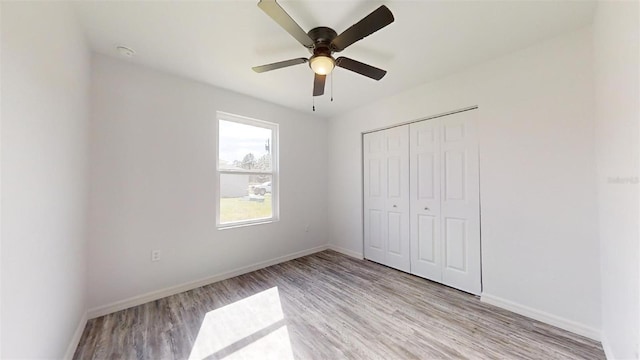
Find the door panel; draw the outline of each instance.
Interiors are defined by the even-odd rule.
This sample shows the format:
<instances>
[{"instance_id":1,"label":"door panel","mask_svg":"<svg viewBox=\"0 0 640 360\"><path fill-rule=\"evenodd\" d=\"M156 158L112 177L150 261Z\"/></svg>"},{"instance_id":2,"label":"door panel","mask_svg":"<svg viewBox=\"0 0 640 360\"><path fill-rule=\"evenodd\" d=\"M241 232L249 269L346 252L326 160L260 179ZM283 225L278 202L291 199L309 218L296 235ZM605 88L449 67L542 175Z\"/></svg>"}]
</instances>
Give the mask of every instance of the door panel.
<instances>
[{"instance_id":1,"label":"door panel","mask_svg":"<svg viewBox=\"0 0 640 360\"><path fill-rule=\"evenodd\" d=\"M395 156L393 157L389 157L387 161L388 171L387 181L388 185L388 189L387 193L389 199L398 199L404 194L401 188L402 184L403 186L401 176L402 176L401 169L401 159Z\"/></svg>"},{"instance_id":2,"label":"door panel","mask_svg":"<svg viewBox=\"0 0 640 360\"><path fill-rule=\"evenodd\" d=\"M372 135L368 137L367 142L365 145L365 149L368 149L367 153L372 154L379 154L383 152L382 145L383 140L384 140L382 135L380 134L374 135L374 133L372 133Z\"/></svg>"},{"instance_id":3,"label":"door panel","mask_svg":"<svg viewBox=\"0 0 640 360\"><path fill-rule=\"evenodd\" d=\"M381 197L381 183L380 185L381 177L381 168L380 159L375 158L369 160L369 172L368 177L369 183L368 192L369 196L377 198Z\"/></svg>"},{"instance_id":4,"label":"door panel","mask_svg":"<svg viewBox=\"0 0 640 360\"><path fill-rule=\"evenodd\" d=\"M466 219L444 218L444 245L446 254L445 257L445 268L450 269L458 270L463 272L467 272L467 254L466 250L467 246L466 223Z\"/></svg>"},{"instance_id":5,"label":"door panel","mask_svg":"<svg viewBox=\"0 0 640 360\"><path fill-rule=\"evenodd\" d=\"M440 118L445 122L444 127L444 142L450 143L460 141L464 141L465 135L465 124L462 122L452 122L449 117ZM448 115L454 117L459 114Z\"/></svg>"},{"instance_id":6,"label":"door panel","mask_svg":"<svg viewBox=\"0 0 640 360\"><path fill-rule=\"evenodd\" d=\"M401 132L397 131L400 127L398 128L394 128L383 130L386 134L387 151L390 153L396 152L399 153L404 153L404 149L403 145L407 143L403 139Z\"/></svg>"},{"instance_id":7,"label":"door panel","mask_svg":"<svg viewBox=\"0 0 640 360\"><path fill-rule=\"evenodd\" d=\"M368 213L369 224L370 244L369 242L370 247L376 250L383 251L382 228L382 211L374 209L370 209Z\"/></svg>"},{"instance_id":8,"label":"door panel","mask_svg":"<svg viewBox=\"0 0 640 360\"><path fill-rule=\"evenodd\" d=\"M416 124L412 124L414 129L411 131L415 131L415 137L410 140L415 141L415 145L418 147L427 147L433 145L435 141L435 132L438 130L432 126L419 126Z\"/></svg>"},{"instance_id":9,"label":"door panel","mask_svg":"<svg viewBox=\"0 0 640 360\"><path fill-rule=\"evenodd\" d=\"M402 222L402 214L398 213L390 212L388 214L388 227L389 231L388 240L388 252L395 255L401 255L402 249L402 228L401 230Z\"/></svg>"},{"instance_id":10,"label":"door panel","mask_svg":"<svg viewBox=\"0 0 640 360\"><path fill-rule=\"evenodd\" d=\"M409 205L409 192L408 125L367 134L363 135L364 163L364 186L365 258L372 260L397 269L410 272Z\"/></svg>"},{"instance_id":11,"label":"door panel","mask_svg":"<svg viewBox=\"0 0 640 360\"><path fill-rule=\"evenodd\" d=\"M418 260L422 262L427 262L433 264L436 262L436 242L440 240L435 238L435 230L438 219L434 216L424 215L418 215L418 240Z\"/></svg>"},{"instance_id":12,"label":"door panel","mask_svg":"<svg viewBox=\"0 0 640 360\"><path fill-rule=\"evenodd\" d=\"M385 255L385 265L404 271L409 272L411 263L410 252L409 203L409 127L405 125L389 129L383 131L387 139L387 177L388 191L386 201L387 224L388 228L387 239L387 251Z\"/></svg>"},{"instance_id":13,"label":"door panel","mask_svg":"<svg viewBox=\"0 0 640 360\"><path fill-rule=\"evenodd\" d=\"M364 187L364 250L365 258L382 263L384 262L386 230L385 210L386 185L386 152L382 145L385 138L382 133L377 132L368 134L363 137Z\"/></svg>"},{"instance_id":14,"label":"door panel","mask_svg":"<svg viewBox=\"0 0 640 360\"><path fill-rule=\"evenodd\" d=\"M481 290L480 218L479 187L478 142L476 135L476 123L477 111L466 111L441 118L443 133L441 145L441 156L444 163L444 170L441 175L442 181L441 223L444 230L443 243L443 255L445 262L442 272L442 283L475 294L480 294Z\"/></svg>"},{"instance_id":15,"label":"door panel","mask_svg":"<svg viewBox=\"0 0 640 360\"><path fill-rule=\"evenodd\" d=\"M434 187L434 177L436 173L436 169L434 168L435 162L435 154L431 152L426 152L424 153L418 153L417 155L416 163L417 169L415 169L417 178L417 197L421 200L433 200L437 191Z\"/></svg>"},{"instance_id":16,"label":"door panel","mask_svg":"<svg viewBox=\"0 0 640 360\"><path fill-rule=\"evenodd\" d=\"M445 151L444 153L444 200L465 200L466 179L465 168L466 168L465 155L465 151L453 150L449 151Z\"/></svg>"},{"instance_id":17,"label":"door panel","mask_svg":"<svg viewBox=\"0 0 640 360\"><path fill-rule=\"evenodd\" d=\"M411 273L436 281L442 282L442 270L440 230L440 164L439 147L440 139L439 132L440 128L438 120L433 121L424 121L416 123L410 125L410 197L411 207L410 211L411 243Z\"/></svg>"}]
</instances>

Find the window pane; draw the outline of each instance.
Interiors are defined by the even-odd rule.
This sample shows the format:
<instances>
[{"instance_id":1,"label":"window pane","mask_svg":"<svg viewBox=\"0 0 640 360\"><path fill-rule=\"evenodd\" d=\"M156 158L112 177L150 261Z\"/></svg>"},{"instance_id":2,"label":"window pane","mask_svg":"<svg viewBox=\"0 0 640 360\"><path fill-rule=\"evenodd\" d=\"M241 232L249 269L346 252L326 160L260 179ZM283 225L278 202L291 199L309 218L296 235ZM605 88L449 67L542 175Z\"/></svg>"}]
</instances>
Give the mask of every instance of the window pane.
<instances>
[{"instance_id":1,"label":"window pane","mask_svg":"<svg viewBox=\"0 0 640 360\"><path fill-rule=\"evenodd\" d=\"M220 174L220 224L234 222L270 218L272 217L272 189L271 185L272 175Z\"/></svg>"},{"instance_id":2,"label":"window pane","mask_svg":"<svg viewBox=\"0 0 640 360\"><path fill-rule=\"evenodd\" d=\"M272 171L271 160L272 130L260 127L229 121L219 120L219 167L223 170L241 169L250 170L259 170Z\"/></svg>"}]
</instances>

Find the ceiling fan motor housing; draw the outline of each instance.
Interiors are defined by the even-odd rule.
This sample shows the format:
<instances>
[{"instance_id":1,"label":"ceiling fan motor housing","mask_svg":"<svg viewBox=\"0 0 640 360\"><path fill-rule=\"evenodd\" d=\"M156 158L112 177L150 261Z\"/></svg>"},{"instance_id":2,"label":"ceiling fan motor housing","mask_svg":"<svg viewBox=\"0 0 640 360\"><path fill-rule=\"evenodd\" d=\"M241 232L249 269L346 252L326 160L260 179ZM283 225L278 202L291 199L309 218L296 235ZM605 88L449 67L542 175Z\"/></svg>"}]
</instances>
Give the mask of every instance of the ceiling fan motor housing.
<instances>
[{"instance_id":1,"label":"ceiling fan motor housing","mask_svg":"<svg viewBox=\"0 0 640 360\"><path fill-rule=\"evenodd\" d=\"M309 37L314 41L314 45L313 49L308 50L315 56L323 55L326 56L331 56L332 52L331 46L331 42L337 37L336 31L330 28L326 27L318 27L311 29L308 33Z\"/></svg>"}]
</instances>

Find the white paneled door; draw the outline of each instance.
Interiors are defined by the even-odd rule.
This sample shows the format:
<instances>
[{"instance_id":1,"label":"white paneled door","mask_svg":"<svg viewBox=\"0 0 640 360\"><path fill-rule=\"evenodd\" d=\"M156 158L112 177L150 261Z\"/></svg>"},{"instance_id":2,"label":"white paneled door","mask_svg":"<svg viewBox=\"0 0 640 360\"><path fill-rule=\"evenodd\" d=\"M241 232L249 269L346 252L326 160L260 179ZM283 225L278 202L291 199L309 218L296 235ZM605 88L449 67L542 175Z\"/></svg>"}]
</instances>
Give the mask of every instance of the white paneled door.
<instances>
[{"instance_id":1,"label":"white paneled door","mask_svg":"<svg viewBox=\"0 0 640 360\"><path fill-rule=\"evenodd\" d=\"M475 294L481 294L480 218L478 144L476 132L476 111L466 111L446 116L375 132L364 135L364 222L365 258Z\"/></svg>"},{"instance_id":2,"label":"white paneled door","mask_svg":"<svg viewBox=\"0 0 640 360\"><path fill-rule=\"evenodd\" d=\"M479 179L478 146L476 135L476 111L467 111L443 117L411 124L410 129L410 143L411 251L411 273L475 294L480 294L481 290Z\"/></svg>"},{"instance_id":3,"label":"white paneled door","mask_svg":"<svg viewBox=\"0 0 640 360\"><path fill-rule=\"evenodd\" d=\"M440 159L440 123L437 119L410 124L410 204L411 273L430 279L441 282L442 276L441 220Z\"/></svg>"},{"instance_id":4,"label":"white paneled door","mask_svg":"<svg viewBox=\"0 0 640 360\"><path fill-rule=\"evenodd\" d=\"M475 294L479 295L481 291L480 207L479 200L479 174L478 149L476 117L478 111L467 111L440 118L441 126L440 158L442 163L440 176L441 182L441 232L443 264L442 283Z\"/></svg>"},{"instance_id":5,"label":"white paneled door","mask_svg":"<svg viewBox=\"0 0 640 360\"><path fill-rule=\"evenodd\" d=\"M364 202L364 232L365 254L366 258L403 271L410 272L409 194L409 129L405 126L364 134L364 187L365 191Z\"/></svg>"}]
</instances>

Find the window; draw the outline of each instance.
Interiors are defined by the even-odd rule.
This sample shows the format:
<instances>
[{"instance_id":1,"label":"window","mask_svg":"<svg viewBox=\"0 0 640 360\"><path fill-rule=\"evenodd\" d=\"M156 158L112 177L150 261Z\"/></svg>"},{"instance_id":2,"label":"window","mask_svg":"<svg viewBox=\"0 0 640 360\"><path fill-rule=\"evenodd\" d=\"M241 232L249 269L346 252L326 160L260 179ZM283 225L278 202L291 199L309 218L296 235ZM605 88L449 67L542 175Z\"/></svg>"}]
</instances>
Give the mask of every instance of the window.
<instances>
[{"instance_id":1,"label":"window","mask_svg":"<svg viewBox=\"0 0 640 360\"><path fill-rule=\"evenodd\" d=\"M243 117L221 112L217 112L218 132L218 145L217 149L218 201L217 226L221 228L274 221L278 219L278 158L277 154L278 144L278 124Z\"/></svg>"}]
</instances>

